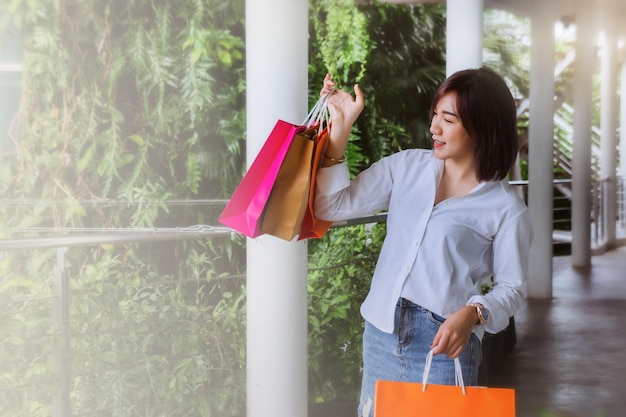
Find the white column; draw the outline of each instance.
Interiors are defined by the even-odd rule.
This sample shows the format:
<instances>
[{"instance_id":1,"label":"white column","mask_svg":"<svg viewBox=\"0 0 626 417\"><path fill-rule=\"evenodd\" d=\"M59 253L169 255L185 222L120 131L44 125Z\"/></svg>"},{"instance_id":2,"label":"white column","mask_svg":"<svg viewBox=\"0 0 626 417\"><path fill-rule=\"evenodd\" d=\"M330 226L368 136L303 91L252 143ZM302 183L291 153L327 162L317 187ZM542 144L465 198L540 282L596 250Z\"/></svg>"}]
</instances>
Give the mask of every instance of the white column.
<instances>
[{"instance_id":1,"label":"white column","mask_svg":"<svg viewBox=\"0 0 626 417\"><path fill-rule=\"evenodd\" d=\"M574 84L573 88L574 108L574 130L572 190L572 253L571 258L573 266L591 266L591 237L590 228L591 206L591 138L592 116L592 80L594 64L596 60L594 45L596 38L595 24L593 4L586 2L579 2L576 12L576 24L577 28L576 45L576 57L574 67Z\"/></svg>"},{"instance_id":2,"label":"white column","mask_svg":"<svg viewBox=\"0 0 626 417\"><path fill-rule=\"evenodd\" d=\"M306 416L308 412L307 391L307 242L286 242L274 237L263 236L247 240L247 417ZM299 124L307 115L308 45L308 0L246 0L247 162L251 164L278 118Z\"/></svg>"},{"instance_id":3,"label":"white column","mask_svg":"<svg viewBox=\"0 0 626 417\"><path fill-rule=\"evenodd\" d=\"M623 50L621 50L621 67L620 90L620 129L619 154L621 155L619 169L619 176L626 177L626 57Z\"/></svg>"},{"instance_id":4,"label":"white column","mask_svg":"<svg viewBox=\"0 0 626 417\"><path fill-rule=\"evenodd\" d=\"M607 249L614 247L616 239L616 225L617 203L616 186L617 144L617 41L612 30L608 29L604 34L602 47L601 76L601 143L600 178L604 180L603 195L604 236Z\"/></svg>"},{"instance_id":5,"label":"white column","mask_svg":"<svg viewBox=\"0 0 626 417\"><path fill-rule=\"evenodd\" d=\"M446 72L447 76L459 70L471 68L477 68L482 66L483 26L483 15L484 7L483 0L446 0Z\"/></svg>"},{"instance_id":6,"label":"white column","mask_svg":"<svg viewBox=\"0 0 626 417\"><path fill-rule=\"evenodd\" d=\"M554 29L556 17L549 2L537 2L534 7L531 19L531 44L529 136L528 203L534 230L534 237L530 251L529 280L528 296L532 298L552 298L552 264L553 248L552 244L553 218L553 138L554 92L555 84L554 80L555 54Z\"/></svg>"}]
</instances>

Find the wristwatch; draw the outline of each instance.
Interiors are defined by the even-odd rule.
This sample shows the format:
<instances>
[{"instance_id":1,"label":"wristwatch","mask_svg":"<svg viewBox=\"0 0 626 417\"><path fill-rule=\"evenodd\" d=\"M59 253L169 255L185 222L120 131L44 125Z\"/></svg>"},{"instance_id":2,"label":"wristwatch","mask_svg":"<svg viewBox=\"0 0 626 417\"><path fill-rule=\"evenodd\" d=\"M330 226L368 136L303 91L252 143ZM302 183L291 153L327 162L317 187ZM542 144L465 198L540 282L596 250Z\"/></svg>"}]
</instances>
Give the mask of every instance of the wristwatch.
<instances>
[{"instance_id":1,"label":"wristwatch","mask_svg":"<svg viewBox=\"0 0 626 417\"><path fill-rule=\"evenodd\" d=\"M486 323L490 318L488 310L481 304L479 303L472 303L468 305L470 305L476 308L477 313L479 321L478 325L479 324L482 325Z\"/></svg>"}]
</instances>

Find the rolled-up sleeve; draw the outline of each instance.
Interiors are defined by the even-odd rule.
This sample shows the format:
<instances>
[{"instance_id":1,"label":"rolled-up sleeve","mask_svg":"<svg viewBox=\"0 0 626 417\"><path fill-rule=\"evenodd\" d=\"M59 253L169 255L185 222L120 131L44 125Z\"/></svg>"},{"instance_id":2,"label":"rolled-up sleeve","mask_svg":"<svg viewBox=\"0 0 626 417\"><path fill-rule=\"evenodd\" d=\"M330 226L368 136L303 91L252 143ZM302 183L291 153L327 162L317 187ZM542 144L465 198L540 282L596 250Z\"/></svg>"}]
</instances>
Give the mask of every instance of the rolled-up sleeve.
<instances>
[{"instance_id":1,"label":"rolled-up sleeve","mask_svg":"<svg viewBox=\"0 0 626 417\"><path fill-rule=\"evenodd\" d=\"M388 208L389 198L393 185L394 165L393 160L397 158L396 154L382 159L373 164L351 180L347 165L343 163L320 169L317 174L314 207L316 217L324 220L335 221L374 214L378 211Z\"/></svg>"},{"instance_id":2,"label":"rolled-up sleeve","mask_svg":"<svg viewBox=\"0 0 626 417\"><path fill-rule=\"evenodd\" d=\"M504 222L493 241L494 277L495 287L485 295L478 295L471 297L468 303L481 303L490 312L490 319L485 326L485 331L494 334L506 328L509 323L509 319L525 304L527 295L527 278L530 246L533 235L531 221L528 211L525 207L520 213Z\"/></svg>"}]
</instances>

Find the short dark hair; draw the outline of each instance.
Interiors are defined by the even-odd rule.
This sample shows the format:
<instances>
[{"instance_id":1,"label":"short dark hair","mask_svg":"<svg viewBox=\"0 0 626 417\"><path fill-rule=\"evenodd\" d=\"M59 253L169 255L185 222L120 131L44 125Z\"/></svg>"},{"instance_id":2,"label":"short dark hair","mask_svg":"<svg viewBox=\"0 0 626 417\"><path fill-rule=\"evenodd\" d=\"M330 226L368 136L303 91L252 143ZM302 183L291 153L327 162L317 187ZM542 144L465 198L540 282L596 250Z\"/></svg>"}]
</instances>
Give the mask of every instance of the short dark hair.
<instances>
[{"instance_id":1,"label":"short dark hair","mask_svg":"<svg viewBox=\"0 0 626 417\"><path fill-rule=\"evenodd\" d=\"M503 79L491 69L483 67L476 69L471 69L458 71L447 78L436 91L430 113L431 118L440 99L449 92L456 92L456 110L464 127L474 142L474 150L477 167L477 176L479 181L492 181L505 179L517 156L518 149L516 105L511 93Z\"/></svg>"}]
</instances>

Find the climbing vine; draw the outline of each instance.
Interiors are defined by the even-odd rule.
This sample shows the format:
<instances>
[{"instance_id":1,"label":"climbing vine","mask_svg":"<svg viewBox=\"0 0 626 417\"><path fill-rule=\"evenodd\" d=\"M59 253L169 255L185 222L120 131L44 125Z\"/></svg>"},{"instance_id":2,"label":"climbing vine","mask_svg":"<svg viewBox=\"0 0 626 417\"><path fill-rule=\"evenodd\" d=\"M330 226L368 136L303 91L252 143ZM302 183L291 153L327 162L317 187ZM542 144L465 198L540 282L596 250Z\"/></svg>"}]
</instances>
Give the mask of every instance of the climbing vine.
<instances>
[{"instance_id":1,"label":"climbing vine","mask_svg":"<svg viewBox=\"0 0 626 417\"><path fill-rule=\"evenodd\" d=\"M345 84L358 82L363 78L368 58L372 45L367 29L367 18L352 0L317 0L311 2L314 16L312 20L318 42L315 59L319 59L330 74L339 82Z\"/></svg>"}]
</instances>

